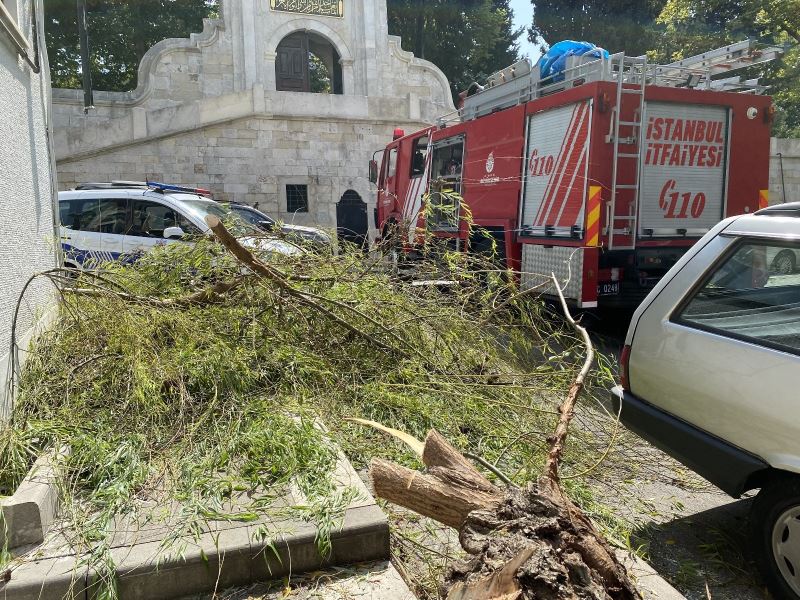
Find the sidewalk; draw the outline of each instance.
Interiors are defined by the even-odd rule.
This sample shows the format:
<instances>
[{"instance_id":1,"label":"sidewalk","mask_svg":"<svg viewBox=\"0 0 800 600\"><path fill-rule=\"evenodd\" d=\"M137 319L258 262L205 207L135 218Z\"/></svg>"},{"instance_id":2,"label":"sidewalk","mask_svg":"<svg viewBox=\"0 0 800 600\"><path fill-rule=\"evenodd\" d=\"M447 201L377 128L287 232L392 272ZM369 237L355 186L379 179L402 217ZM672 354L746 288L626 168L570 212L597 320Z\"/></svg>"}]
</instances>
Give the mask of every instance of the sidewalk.
<instances>
[{"instance_id":1,"label":"sidewalk","mask_svg":"<svg viewBox=\"0 0 800 600\"><path fill-rule=\"evenodd\" d=\"M200 536L180 538L165 551L164 542L173 532L167 515L177 507L152 507L152 518L118 522L110 544L119 584L120 598L157 600L211 592L264 580L299 574L327 567L387 559L389 555L389 529L387 519L343 455L337 466L336 479L341 489L353 486L359 495L347 508L340 529L331 532L332 553L324 559L317 550L315 525L287 517L279 517L246 523L225 521L206 522ZM97 573L88 569L85 564L86 557L76 555L63 532L55 527L40 547L30 550L18 564L12 565L9 581L0 583L0 595L7 600L61 600L64 596L89 599L98 586ZM306 503L302 495L295 489L275 503L276 515L286 507Z\"/></svg>"}]
</instances>

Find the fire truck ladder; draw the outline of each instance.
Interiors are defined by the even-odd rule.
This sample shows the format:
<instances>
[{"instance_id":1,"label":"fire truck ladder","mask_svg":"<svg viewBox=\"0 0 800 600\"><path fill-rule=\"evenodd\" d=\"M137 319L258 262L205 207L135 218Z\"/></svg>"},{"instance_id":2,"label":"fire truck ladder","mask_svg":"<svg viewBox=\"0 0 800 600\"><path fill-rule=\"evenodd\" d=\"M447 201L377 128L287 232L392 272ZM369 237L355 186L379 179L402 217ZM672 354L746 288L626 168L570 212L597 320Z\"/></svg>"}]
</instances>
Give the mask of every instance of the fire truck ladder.
<instances>
[{"instance_id":1,"label":"fire truck ladder","mask_svg":"<svg viewBox=\"0 0 800 600\"><path fill-rule=\"evenodd\" d=\"M623 52L610 57L611 74L615 76L617 85L616 94L616 103L613 109L611 131L606 137L606 142L613 144L612 178L611 201L607 207L606 222L608 241L608 249L631 249L635 247L641 154L644 142L644 133L643 128L645 105L645 91L648 75L647 57L626 57ZM627 121L622 118L623 97L629 94L638 96L639 104L632 121ZM616 206L621 192L628 195L632 193L633 197L629 204L629 214L616 215ZM634 182L620 182L623 161L632 166L634 174ZM631 242L624 245L615 244L614 235L630 236ZM622 152L619 148L623 146L635 146L635 151ZM630 129L630 135L624 137L619 134L622 128Z\"/></svg>"}]
</instances>

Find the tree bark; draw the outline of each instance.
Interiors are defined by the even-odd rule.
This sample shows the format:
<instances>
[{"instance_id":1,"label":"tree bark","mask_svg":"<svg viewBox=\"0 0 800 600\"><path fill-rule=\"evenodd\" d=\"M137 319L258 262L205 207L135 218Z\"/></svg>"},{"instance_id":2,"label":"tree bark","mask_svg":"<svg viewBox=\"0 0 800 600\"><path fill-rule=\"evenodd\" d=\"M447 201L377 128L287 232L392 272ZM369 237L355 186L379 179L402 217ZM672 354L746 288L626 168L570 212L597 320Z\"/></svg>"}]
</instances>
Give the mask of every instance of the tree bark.
<instances>
[{"instance_id":1,"label":"tree bark","mask_svg":"<svg viewBox=\"0 0 800 600\"><path fill-rule=\"evenodd\" d=\"M382 498L438 521L452 528L459 529L463 526L470 512L477 509L495 506L502 500L503 494L497 487L490 490L478 489L474 486L474 481L459 472L448 470L442 467L434 467L430 474L423 474L411 469L380 459L373 459L370 466L370 475L375 493Z\"/></svg>"}]
</instances>

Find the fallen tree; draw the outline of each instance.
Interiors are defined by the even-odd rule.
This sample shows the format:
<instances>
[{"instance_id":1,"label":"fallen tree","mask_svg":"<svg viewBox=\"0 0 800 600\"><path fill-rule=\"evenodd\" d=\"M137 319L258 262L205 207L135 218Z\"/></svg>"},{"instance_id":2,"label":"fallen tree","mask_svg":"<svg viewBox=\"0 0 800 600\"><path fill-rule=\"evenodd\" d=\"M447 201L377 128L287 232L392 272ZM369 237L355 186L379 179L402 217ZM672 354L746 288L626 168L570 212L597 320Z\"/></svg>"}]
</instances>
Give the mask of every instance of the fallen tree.
<instances>
[{"instance_id":1,"label":"fallen tree","mask_svg":"<svg viewBox=\"0 0 800 600\"><path fill-rule=\"evenodd\" d=\"M559 468L576 404L594 360L594 349L586 329L576 322L569 311L558 280L553 274L552 283L558 293L565 317L582 339L586 349L586 357L559 409L558 423L551 435L543 475L523 490L511 487L505 492L494 485L439 433L433 429L427 434L420 456L428 471L424 474L382 459L373 459L369 469L373 488L378 496L459 530L462 548L474 556L472 560L453 566L446 577L447 597L453 600L515 599L546 600L594 599L636 600L641 597L614 552L591 521L560 488ZM316 300L293 288L268 265L257 259L229 233L218 218L206 217L209 227L228 250L256 274L275 282L292 296L320 310L326 310Z\"/></svg>"},{"instance_id":2,"label":"fallen tree","mask_svg":"<svg viewBox=\"0 0 800 600\"><path fill-rule=\"evenodd\" d=\"M312 249L298 256L283 256L242 249L219 222L211 222L216 238L166 246L145 255L134 265L105 264L101 273L50 272L40 275L58 283L62 301L56 323L38 338L18 381L20 395L7 426L0 426L0 495L14 489L37 455L54 446L68 445L73 449L62 465L65 515L80 526L70 541L91 555L113 598L113 562L107 551L116 521L137 511L137 501L186 504L174 534L192 532L203 519L249 519L268 510L269 503L251 492L277 490L298 481L310 503L299 514L318 526L321 552L335 525L341 500L334 497L330 472L335 455L312 424L320 419L357 467L365 456L381 455L406 468L418 467L418 458L400 446L387 447L380 435L345 420L354 417L379 421L422 438L432 428L442 434L430 469L451 485L461 482L467 506L451 512L452 525L460 528L487 506L499 511L511 493L476 473L468 462L447 450L449 444L474 451L524 487L544 469L549 449L546 438L557 414L556 395L569 387L579 359L574 332L547 317L543 305L490 265L478 276L458 252L418 264L419 277L458 282L444 292L435 286L414 287L357 250L333 255ZM610 448L613 422L584 412L594 426L573 430L561 462L573 477L605 459L604 473L628 465ZM608 516L601 524L613 533L617 525L586 484L580 506ZM239 514L227 514L227 500L234 490L253 500ZM414 590L432 598L442 574L438 570ZM403 553L403 527L395 529L395 559Z\"/></svg>"}]
</instances>

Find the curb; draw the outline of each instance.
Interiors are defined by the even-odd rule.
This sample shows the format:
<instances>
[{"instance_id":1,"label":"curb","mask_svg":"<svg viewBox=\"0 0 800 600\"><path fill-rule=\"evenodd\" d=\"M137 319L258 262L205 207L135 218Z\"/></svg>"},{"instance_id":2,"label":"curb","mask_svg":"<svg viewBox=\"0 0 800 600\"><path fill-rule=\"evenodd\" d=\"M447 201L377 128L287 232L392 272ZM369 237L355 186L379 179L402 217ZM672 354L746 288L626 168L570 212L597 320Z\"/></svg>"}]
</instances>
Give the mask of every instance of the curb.
<instances>
[{"instance_id":1,"label":"curb","mask_svg":"<svg viewBox=\"0 0 800 600\"><path fill-rule=\"evenodd\" d=\"M331 532L331 552L329 556L322 557L317 548L315 526L299 521L283 521L277 525L290 525L292 533L280 533L277 527L274 538L263 540L262 536L269 523L239 524L229 528L204 532L198 539L185 540L185 547L179 556L164 555L161 539L150 539L141 543L120 543L110 551L115 561L119 596L126 599L164 600L195 594L199 594L310 571L326 567L384 560L389 557L389 527L387 518L358 477L349 462L340 460L335 475L336 481L356 487L360 497L346 510L340 529ZM65 596L89 600L99 593L99 575L80 565L80 556L62 555L24 562L12 572L10 581L0 584L0 596L9 600L60 600Z\"/></svg>"},{"instance_id":2,"label":"curb","mask_svg":"<svg viewBox=\"0 0 800 600\"><path fill-rule=\"evenodd\" d=\"M636 586L645 600L685 600L685 596L678 591L669 583L648 563L640 558L623 551L617 550L617 557L626 567Z\"/></svg>"},{"instance_id":3,"label":"curb","mask_svg":"<svg viewBox=\"0 0 800 600\"><path fill-rule=\"evenodd\" d=\"M55 468L53 464L53 451L38 458L13 495L0 502L0 547L15 548L21 546L41 543L55 519L58 508L58 493L55 483Z\"/></svg>"}]
</instances>

